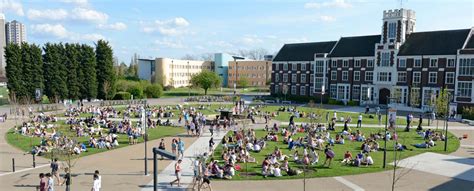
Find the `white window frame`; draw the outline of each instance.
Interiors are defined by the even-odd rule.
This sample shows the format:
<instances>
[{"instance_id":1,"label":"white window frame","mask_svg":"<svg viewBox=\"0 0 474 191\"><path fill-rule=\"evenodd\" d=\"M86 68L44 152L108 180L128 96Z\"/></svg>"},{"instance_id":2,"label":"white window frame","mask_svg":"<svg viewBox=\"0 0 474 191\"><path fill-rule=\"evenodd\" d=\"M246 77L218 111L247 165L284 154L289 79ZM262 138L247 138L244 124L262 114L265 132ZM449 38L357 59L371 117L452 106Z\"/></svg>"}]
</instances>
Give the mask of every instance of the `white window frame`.
<instances>
[{"instance_id":1,"label":"white window frame","mask_svg":"<svg viewBox=\"0 0 474 191\"><path fill-rule=\"evenodd\" d=\"M429 72L428 79L428 83L431 84L437 84L437 77L438 73L436 72ZM433 83L432 78L433 76L434 81ZM431 75L434 74L434 76Z\"/></svg>"},{"instance_id":2,"label":"white window frame","mask_svg":"<svg viewBox=\"0 0 474 191\"><path fill-rule=\"evenodd\" d=\"M407 72L397 72L398 76L397 74L397 82L402 82L406 82L407 80ZM401 74L404 74L404 80L402 81L401 78Z\"/></svg>"},{"instance_id":3,"label":"white window frame","mask_svg":"<svg viewBox=\"0 0 474 191\"><path fill-rule=\"evenodd\" d=\"M348 71L342 71L342 81L348 81L349 80L348 75L349 77Z\"/></svg>"},{"instance_id":4,"label":"white window frame","mask_svg":"<svg viewBox=\"0 0 474 191\"><path fill-rule=\"evenodd\" d=\"M369 68L373 68L374 66L374 60L372 59L368 59L367 62L367 67Z\"/></svg>"},{"instance_id":5,"label":"white window frame","mask_svg":"<svg viewBox=\"0 0 474 191\"><path fill-rule=\"evenodd\" d=\"M297 83L297 74L292 74L292 77L291 82L293 83Z\"/></svg>"},{"instance_id":6,"label":"white window frame","mask_svg":"<svg viewBox=\"0 0 474 191\"><path fill-rule=\"evenodd\" d=\"M390 65L390 52L383 52L382 51L381 56L380 66L385 67L389 67Z\"/></svg>"},{"instance_id":7,"label":"white window frame","mask_svg":"<svg viewBox=\"0 0 474 191\"><path fill-rule=\"evenodd\" d=\"M306 65L307 64L303 63L301 65L301 71L306 71Z\"/></svg>"},{"instance_id":8,"label":"white window frame","mask_svg":"<svg viewBox=\"0 0 474 191\"><path fill-rule=\"evenodd\" d=\"M348 68L349 66L349 60L343 60L343 66L342 67Z\"/></svg>"},{"instance_id":9,"label":"white window frame","mask_svg":"<svg viewBox=\"0 0 474 191\"><path fill-rule=\"evenodd\" d=\"M314 95L315 91L314 92L314 87L310 87L309 95L312 96Z\"/></svg>"},{"instance_id":10,"label":"white window frame","mask_svg":"<svg viewBox=\"0 0 474 191\"><path fill-rule=\"evenodd\" d=\"M421 83L421 79L422 75L421 72L413 72L412 77L412 82L415 83ZM416 78L416 74L419 74L418 78L417 76ZM416 80L417 79L419 80Z\"/></svg>"},{"instance_id":11,"label":"white window frame","mask_svg":"<svg viewBox=\"0 0 474 191\"><path fill-rule=\"evenodd\" d=\"M337 80L337 71L331 71L331 80Z\"/></svg>"},{"instance_id":12,"label":"white window frame","mask_svg":"<svg viewBox=\"0 0 474 191\"><path fill-rule=\"evenodd\" d=\"M374 77L373 73L374 75L373 71L366 71L365 74L365 81L368 82L373 82ZM368 77L373 78L371 80L369 79L368 78ZM368 75L369 74L371 75Z\"/></svg>"},{"instance_id":13,"label":"white window frame","mask_svg":"<svg viewBox=\"0 0 474 191\"><path fill-rule=\"evenodd\" d=\"M333 68L337 68L337 60L332 60L332 64L331 67Z\"/></svg>"},{"instance_id":14,"label":"white window frame","mask_svg":"<svg viewBox=\"0 0 474 191\"><path fill-rule=\"evenodd\" d=\"M288 71L288 63L284 63L283 65L283 69L284 71Z\"/></svg>"},{"instance_id":15,"label":"white window frame","mask_svg":"<svg viewBox=\"0 0 474 191\"><path fill-rule=\"evenodd\" d=\"M438 66L438 59L434 58L436 59L430 59L430 62L429 67L432 68L437 68Z\"/></svg>"},{"instance_id":16,"label":"white window frame","mask_svg":"<svg viewBox=\"0 0 474 191\"><path fill-rule=\"evenodd\" d=\"M331 84L330 87L330 97L333 99L337 99L337 85L335 84Z\"/></svg>"},{"instance_id":17,"label":"white window frame","mask_svg":"<svg viewBox=\"0 0 474 191\"><path fill-rule=\"evenodd\" d=\"M294 86L291 86L291 95L296 95L296 86L292 85Z\"/></svg>"},{"instance_id":18,"label":"white window frame","mask_svg":"<svg viewBox=\"0 0 474 191\"><path fill-rule=\"evenodd\" d=\"M288 80L288 74L283 74L283 82L286 82L287 84Z\"/></svg>"},{"instance_id":19,"label":"white window frame","mask_svg":"<svg viewBox=\"0 0 474 191\"><path fill-rule=\"evenodd\" d=\"M457 60L454 59L447 59L447 62L446 67L449 68L454 68L456 65L455 61Z\"/></svg>"},{"instance_id":20,"label":"white window frame","mask_svg":"<svg viewBox=\"0 0 474 191\"><path fill-rule=\"evenodd\" d=\"M354 81L360 81L360 71L354 71L353 75L354 73Z\"/></svg>"},{"instance_id":21,"label":"white window frame","mask_svg":"<svg viewBox=\"0 0 474 191\"><path fill-rule=\"evenodd\" d=\"M361 67L361 61L362 60L358 59L356 61L355 59L354 66L355 67Z\"/></svg>"},{"instance_id":22,"label":"white window frame","mask_svg":"<svg viewBox=\"0 0 474 191\"><path fill-rule=\"evenodd\" d=\"M470 81L458 81L457 84L457 97L467 98L471 98L472 96L473 83ZM462 84L464 85L461 85ZM469 84L471 85L468 85Z\"/></svg>"},{"instance_id":23,"label":"white window frame","mask_svg":"<svg viewBox=\"0 0 474 191\"><path fill-rule=\"evenodd\" d=\"M306 95L306 86L300 86L300 95Z\"/></svg>"},{"instance_id":24,"label":"white window frame","mask_svg":"<svg viewBox=\"0 0 474 191\"><path fill-rule=\"evenodd\" d=\"M361 90L361 89L360 85L353 85L352 88L352 99L354 100L358 100L356 101L360 100Z\"/></svg>"},{"instance_id":25,"label":"white window frame","mask_svg":"<svg viewBox=\"0 0 474 191\"><path fill-rule=\"evenodd\" d=\"M307 83L306 76L306 74L300 74L300 83Z\"/></svg>"},{"instance_id":26,"label":"white window frame","mask_svg":"<svg viewBox=\"0 0 474 191\"><path fill-rule=\"evenodd\" d=\"M275 82L279 82L279 74L277 73L275 73Z\"/></svg>"},{"instance_id":27,"label":"white window frame","mask_svg":"<svg viewBox=\"0 0 474 191\"><path fill-rule=\"evenodd\" d=\"M406 68L406 59L401 58L400 60L399 58L399 67L402 68Z\"/></svg>"},{"instance_id":28,"label":"white window frame","mask_svg":"<svg viewBox=\"0 0 474 191\"><path fill-rule=\"evenodd\" d=\"M416 68L421 68L422 66L422 59L414 59L414 63L413 67Z\"/></svg>"},{"instance_id":29,"label":"white window frame","mask_svg":"<svg viewBox=\"0 0 474 191\"><path fill-rule=\"evenodd\" d=\"M445 75L445 83L448 84L455 84L455 72L446 72ZM448 77L448 75L452 75L452 77ZM449 81L451 81L450 83L448 80L448 79L453 79Z\"/></svg>"}]
</instances>

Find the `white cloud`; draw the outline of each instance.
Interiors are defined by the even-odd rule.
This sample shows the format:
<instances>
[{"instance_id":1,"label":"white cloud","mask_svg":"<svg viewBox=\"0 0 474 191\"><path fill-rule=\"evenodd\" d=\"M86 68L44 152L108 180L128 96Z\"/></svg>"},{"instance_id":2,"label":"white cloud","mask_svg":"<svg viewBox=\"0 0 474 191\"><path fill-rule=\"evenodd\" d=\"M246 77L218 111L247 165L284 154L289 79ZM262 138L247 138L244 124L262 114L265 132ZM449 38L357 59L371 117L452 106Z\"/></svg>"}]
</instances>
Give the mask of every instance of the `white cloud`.
<instances>
[{"instance_id":1,"label":"white cloud","mask_svg":"<svg viewBox=\"0 0 474 191\"><path fill-rule=\"evenodd\" d=\"M78 6L87 6L88 4L88 0L61 0L61 2L74 4Z\"/></svg>"},{"instance_id":2,"label":"white cloud","mask_svg":"<svg viewBox=\"0 0 474 191\"><path fill-rule=\"evenodd\" d=\"M98 28L102 29L113 30L118 30L116 31L124 30L128 27L127 26L125 23L119 22L115 22L117 23L107 24L100 24L99 23Z\"/></svg>"},{"instance_id":3,"label":"white cloud","mask_svg":"<svg viewBox=\"0 0 474 191\"><path fill-rule=\"evenodd\" d=\"M27 13L27 15L28 19L33 20L63 20L67 18L68 14L68 13L66 10L62 9L49 9L43 10L29 9Z\"/></svg>"},{"instance_id":4,"label":"white cloud","mask_svg":"<svg viewBox=\"0 0 474 191\"><path fill-rule=\"evenodd\" d=\"M74 8L72 11L72 19L84 21L99 23L106 23L106 22L108 19L108 15L105 13L100 12L92 9L82 8Z\"/></svg>"},{"instance_id":5,"label":"white cloud","mask_svg":"<svg viewBox=\"0 0 474 191\"><path fill-rule=\"evenodd\" d=\"M344 0L331 0L333 1L328 1L320 3L316 2L311 2L305 3L304 7L308 9L313 8L317 9L322 8L350 8L353 6L348 2L347 2Z\"/></svg>"},{"instance_id":6,"label":"white cloud","mask_svg":"<svg viewBox=\"0 0 474 191\"><path fill-rule=\"evenodd\" d=\"M263 40L261 39L256 35L247 35L245 36L240 39L242 44L249 45L254 45L263 43Z\"/></svg>"},{"instance_id":7,"label":"white cloud","mask_svg":"<svg viewBox=\"0 0 474 191\"><path fill-rule=\"evenodd\" d=\"M74 37L78 39L78 40L93 41L97 41L101 39L106 39L103 35L95 33L91 33L93 34L75 34L78 36Z\"/></svg>"},{"instance_id":8,"label":"white cloud","mask_svg":"<svg viewBox=\"0 0 474 191\"><path fill-rule=\"evenodd\" d=\"M172 19L166 20L155 20L155 21L151 23L141 22L143 29L142 27L143 32L148 33L152 33L157 32L163 35L170 36L176 36L189 33L190 32L186 29L190 24L185 18L179 17L177 17Z\"/></svg>"},{"instance_id":9,"label":"white cloud","mask_svg":"<svg viewBox=\"0 0 474 191\"><path fill-rule=\"evenodd\" d=\"M228 42L224 41L213 41L215 42L211 42L208 44L212 47L227 48L232 48L234 45Z\"/></svg>"},{"instance_id":10,"label":"white cloud","mask_svg":"<svg viewBox=\"0 0 474 191\"><path fill-rule=\"evenodd\" d=\"M20 16L24 16L24 14L23 7L21 3L16 1L17 0L2 0L0 4L0 10L7 12L11 12L15 14Z\"/></svg>"},{"instance_id":11,"label":"white cloud","mask_svg":"<svg viewBox=\"0 0 474 191\"><path fill-rule=\"evenodd\" d=\"M69 36L68 33L69 33L66 29L65 27L60 24L39 24L37 25L31 25L32 32L35 34L54 37L56 38L63 39Z\"/></svg>"},{"instance_id":12,"label":"white cloud","mask_svg":"<svg viewBox=\"0 0 474 191\"><path fill-rule=\"evenodd\" d=\"M168 38L164 38L164 39L154 41L154 44L159 46L162 47L177 49L180 49L187 48L187 46L182 44L182 41L172 40Z\"/></svg>"},{"instance_id":13,"label":"white cloud","mask_svg":"<svg viewBox=\"0 0 474 191\"><path fill-rule=\"evenodd\" d=\"M332 16L325 15L321 15L323 16L319 16L318 19L317 17L315 21L318 22L316 21L327 22L332 22L336 20L336 18Z\"/></svg>"}]
</instances>

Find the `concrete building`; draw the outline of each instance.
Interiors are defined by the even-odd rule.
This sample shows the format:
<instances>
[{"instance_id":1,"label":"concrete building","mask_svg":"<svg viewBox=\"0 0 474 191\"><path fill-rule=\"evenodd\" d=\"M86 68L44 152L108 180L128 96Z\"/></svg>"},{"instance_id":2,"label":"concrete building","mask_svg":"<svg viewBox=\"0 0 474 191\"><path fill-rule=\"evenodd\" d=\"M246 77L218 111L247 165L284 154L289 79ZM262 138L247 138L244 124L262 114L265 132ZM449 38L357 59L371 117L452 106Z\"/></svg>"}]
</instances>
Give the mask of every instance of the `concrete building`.
<instances>
[{"instance_id":1,"label":"concrete building","mask_svg":"<svg viewBox=\"0 0 474 191\"><path fill-rule=\"evenodd\" d=\"M152 82L156 82L161 84L165 87L183 87L190 86L190 80L193 75L199 73L204 70L208 70L213 71L215 62L211 61L180 60L168 58L157 58L155 59L138 59L138 74L140 79L147 80Z\"/></svg>"},{"instance_id":2,"label":"concrete building","mask_svg":"<svg viewBox=\"0 0 474 191\"><path fill-rule=\"evenodd\" d=\"M0 13L0 77L5 76L5 68L6 64L4 56L4 47L6 46L5 23L5 15Z\"/></svg>"},{"instance_id":3,"label":"concrete building","mask_svg":"<svg viewBox=\"0 0 474 191\"><path fill-rule=\"evenodd\" d=\"M254 61L244 60L242 61L230 61L228 65L228 83L227 87L234 87L234 82L238 87L238 81L243 77L247 78L250 86L258 87L262 87L266 86L266 83L270 80L271 74L272 68L271 70L272 62L270 61Z\"/></svg>"},{"instance_id":4,"label":"concrete building","mask_svg":"<svg viewBox=\"0 0 474 191\"><path fill-rule=\"evenodd\" d=\"M234 60L232 56L233 55L231 55L224 53L215 53L214 58L215 65L214 66L214 70L222 79L223 84L222 85L223 87L227 87L228 85L228 66L229 62Z\"/></svg>"},{"instance_id":5,"label":"concrete building","mask_svg":"<svg viewBox=\"0 0 474 191\"><path fill-rule=\"evenodd\" d=\"M12 43L18 44L19 46L22 42L26 42L27 41L26 34L26 30L25 25L15 20L14 20L10 22L5 23L6 39L7 44Z\"/></svg>"},{"instance_id":6,"label":"concrete building","mask_svg":"<svg viewBox=\"0 0 474 191\"><path fill-rule=\"evenodd\" d=\"M396 99L397 108L407 110L414 106L425 110L432 110L432 102L444 87L454 96L454 102L458 104L459 109L463 106L474 106L474 28L467 29L420 32L415 32L415 11L407 9L396 9L383 12L381 30L380 35L373 35L349 37L342 37L328 48L316 48L316 44L324 44L324 42L289 44L284 45L273 61L271 91L274 96L282 93L282 85L289 86L288 95L307 96L313 96L317 99L323 94L328 98L345 102L353 101L361 105L372 104L386 104L389 97ZM311 62L311 81L307 82L302 68L307 68ZM305 91L308 86L312 87L309 93ZM290 79L290 67L291 71L291 83Z\"/></svg>"}]
</instances>

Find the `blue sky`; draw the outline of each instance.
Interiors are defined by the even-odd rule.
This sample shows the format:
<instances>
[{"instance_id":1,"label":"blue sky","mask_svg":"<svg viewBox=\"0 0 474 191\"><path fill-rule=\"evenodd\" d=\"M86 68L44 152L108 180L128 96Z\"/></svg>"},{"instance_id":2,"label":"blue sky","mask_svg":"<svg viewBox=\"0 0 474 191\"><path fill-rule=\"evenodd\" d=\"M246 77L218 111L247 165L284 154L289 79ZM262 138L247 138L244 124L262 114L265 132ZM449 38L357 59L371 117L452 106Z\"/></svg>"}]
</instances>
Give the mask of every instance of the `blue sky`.
<instances>
[{"instance_id":1,"label":"blue sky","mask_svg":"<svg viewBox=\"0 0 474 191\"><path fill-rule=\"evenodd\" d=\"M204 53L225 52L236 52L240 49L266 48L270 53L277 52L284 43L336 40L342 36L350 36L380 34L382 10L400 8L400 1L394 0L252 0L99 0L0 0L0 9L5 15L8 21L15 19L26 24L28 41L39 44L47 42L76 42L92 44L95 40L103 38L109 41L113 47L115 56L128 64L132 55L136 53L143 57L166 57L179 58L186 54L199 55ZM416 10L416 31L424 31L469 28L474 26L474 0L403 0L403 7Z\"/></svg>"}]
</instances>

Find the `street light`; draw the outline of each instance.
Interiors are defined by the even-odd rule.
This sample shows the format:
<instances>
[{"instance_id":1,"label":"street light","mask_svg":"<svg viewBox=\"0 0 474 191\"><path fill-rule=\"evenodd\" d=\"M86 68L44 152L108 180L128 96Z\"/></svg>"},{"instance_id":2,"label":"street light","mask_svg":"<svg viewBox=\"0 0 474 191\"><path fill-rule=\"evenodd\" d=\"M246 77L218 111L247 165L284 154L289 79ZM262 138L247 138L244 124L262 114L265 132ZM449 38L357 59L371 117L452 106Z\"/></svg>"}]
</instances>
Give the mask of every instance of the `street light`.
<instances>
[{"instance_id":1,"label":"street light","mask_svg":"<svg viewBox=\"0 0 474 191\"><path fill-rule=\"evenodd\" d=\"M236 84L238 80L238 64L237 60L243 60L246 58L237 56L232 56L234 60L235 64L235 72L236 70L235 74L234 89L234 96L236 93Z\"/></svg>"},{"instance_id":2,"label":"street light","mask_svg":"<svg viewBox=\"0 0 474 191\"><path fill-rule=\"evenodd\" d=\"M459 95L457 94L454 96L450 96L452 95L448 94L448 100L447 105L446 118L445 125L446 123L445 132L445 140L444 149L445 153L447 151L448 137L448 121L450 113L450 107L449 107L451 99L452 99L453 103L455 100L455 96Z\"/></svg>"},{"instance_id":3,"label":"street light","mask_svg":"<svg viewBox=\"0 0 474 191\"><path fill-rule=\"evenodd\" d=\"M189 70L190 68L189 61L187 61L187 65L188 77L187 75L188 81L188 86L192 85L191 84L190 81L191 83L190 76L191 78ZM188 89L188 99L190 96L190 86Z\"/></svg>"},{"instance_id":4,"label":"street light","mask_svg":"<svg viewBox=\"0 0 474 191\"><path fill-rule=\"evenodd\" d=\"M389 103L392 99L396 99L397 98L392 98L388 96L386 98L387 102L386 115L386 122L385 126L384 141L384 145L383 162L383 168L386 168L386 160L387 144L387 137L388 119ZM395 128L396 130L396 127Z\"/></svg>"},{"instance_id":5,"label":"street light","mask_svg":"<svg viewBox=\"0 0 474 191\"><path fill-rule=\"evenodd\" d=\"M149 175L148 174L148 167L147 160L148 162L147 153L147 138L148 140L146 127L147 123L147 113L146 109L147 105L147 100L144 100L144 104L142 112L142 124L144 132L144 147L145 151L144 156L145 172L145 176Z\"/></svg>"}]
</instances>

